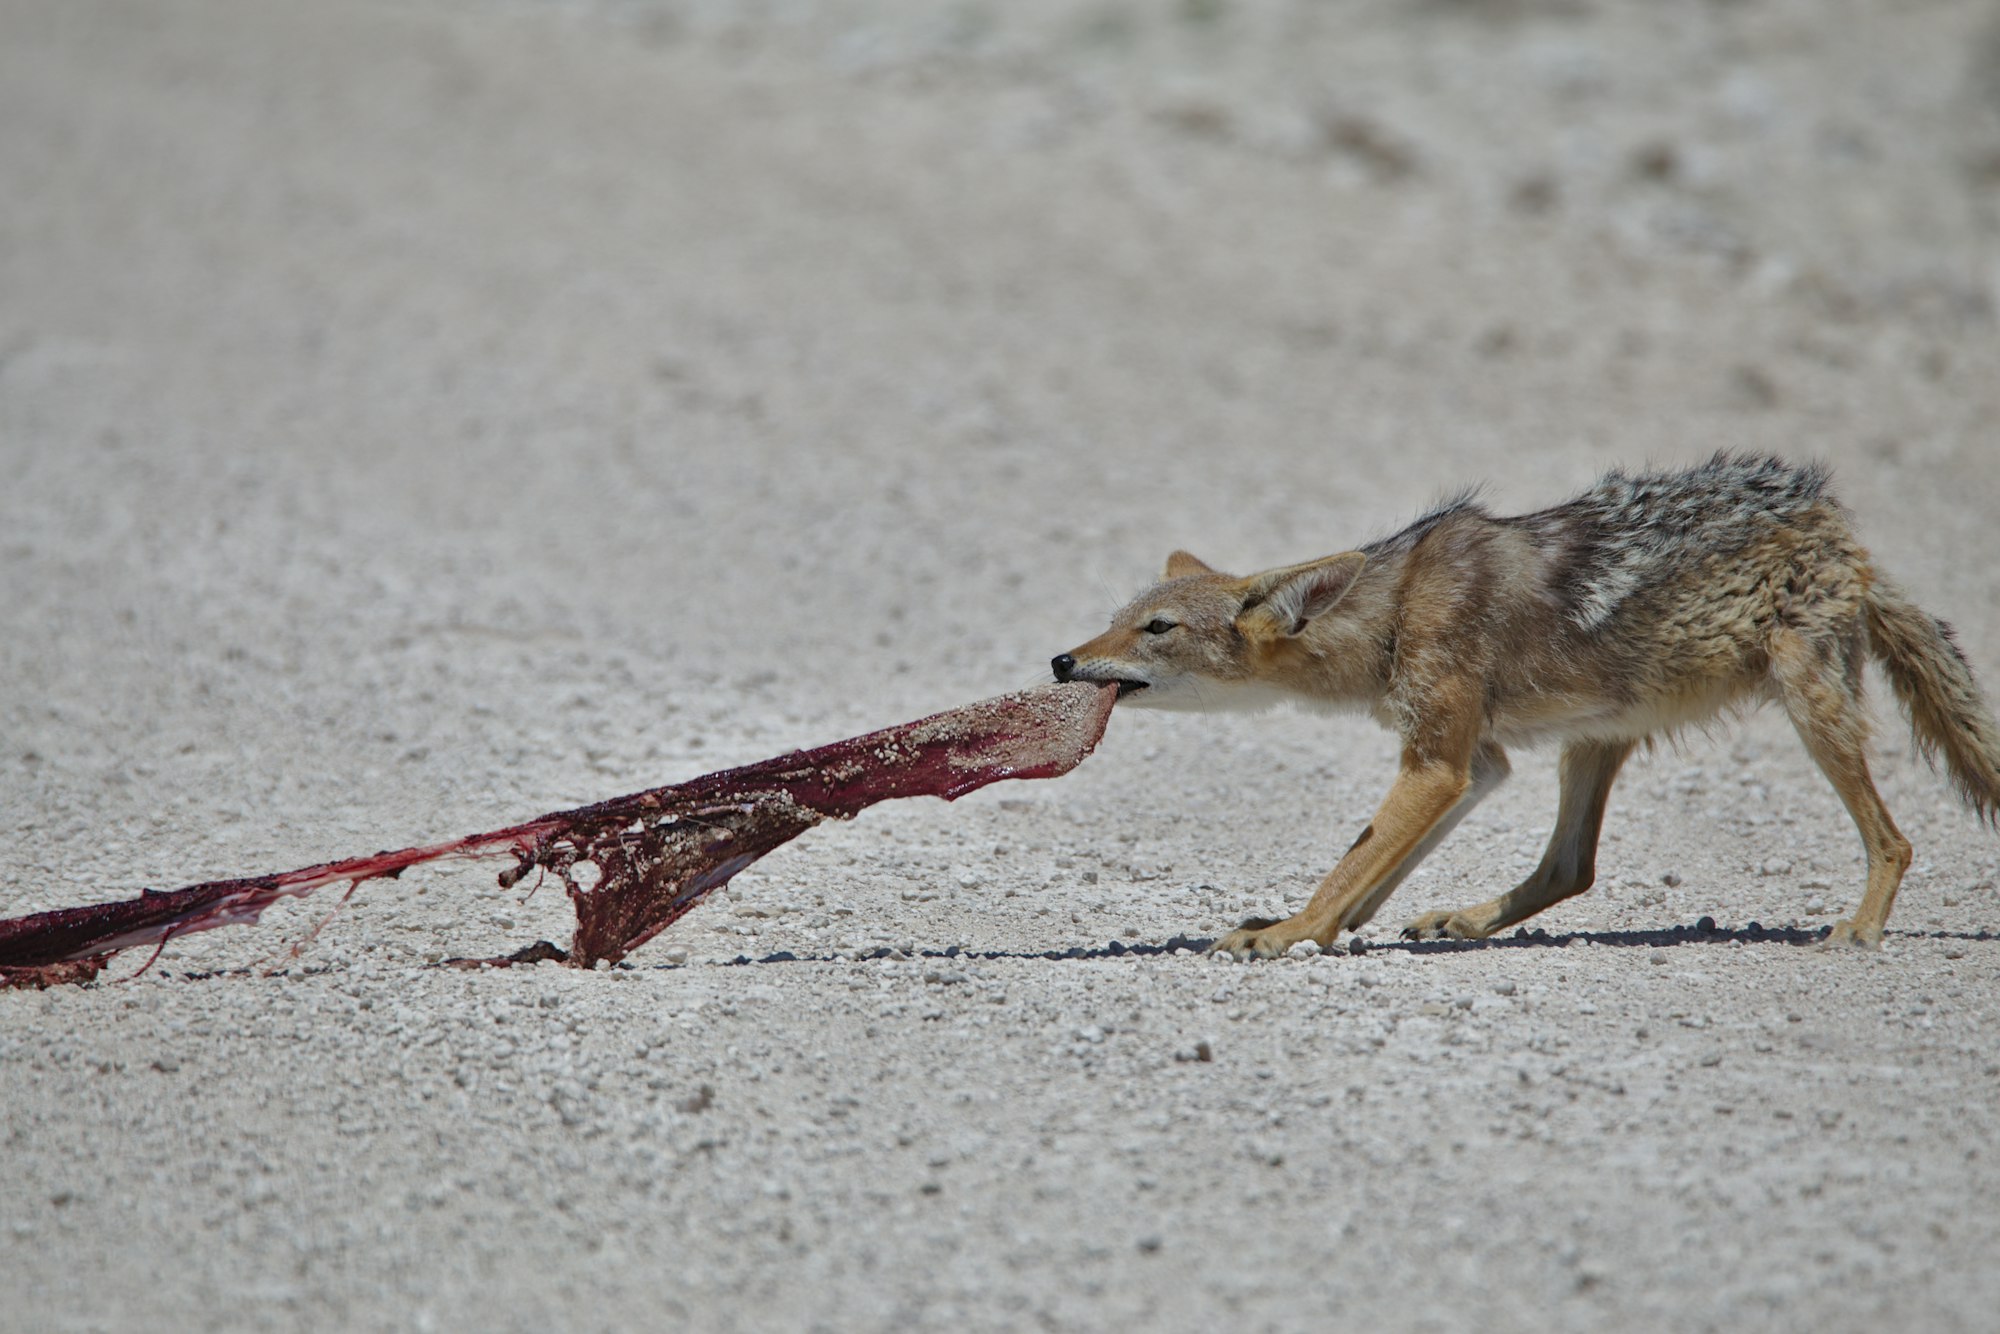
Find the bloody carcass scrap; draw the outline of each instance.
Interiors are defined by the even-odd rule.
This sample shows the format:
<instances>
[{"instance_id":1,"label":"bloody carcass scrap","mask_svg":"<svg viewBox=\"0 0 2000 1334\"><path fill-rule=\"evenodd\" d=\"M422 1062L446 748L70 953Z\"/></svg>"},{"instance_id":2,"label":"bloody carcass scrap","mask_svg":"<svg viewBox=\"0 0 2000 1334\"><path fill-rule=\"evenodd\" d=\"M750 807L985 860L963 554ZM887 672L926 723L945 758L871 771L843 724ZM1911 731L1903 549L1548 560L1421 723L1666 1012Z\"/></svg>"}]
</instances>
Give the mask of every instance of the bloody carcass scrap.
<instances>
[{"instance_id":1,"label":"bloody carcass scrap","mask_svg":"<svg viewBox=\"0 0 2000 1334\"><path fill-rule=\"evenodd\" d=\"M1115 688L1075 682L1003 696L851 739L435 845L380 853L280 873L200 884L169 892L144 891L139 898L0 919L0 986L40 986L91 979L116 952L215 927L252 923L274 901L345 881L349 889L440 859L510 856L515 863L499 875L503 889L536 872L559 877L577 913L577 929L565 960L582 968L620 959L667 927L744 867L826 818L848 818L882 800L932 794L950 800L1000 779L1053 777L1068 772L1095 748L1115 699Z\"/></svg>"}]
</instances>

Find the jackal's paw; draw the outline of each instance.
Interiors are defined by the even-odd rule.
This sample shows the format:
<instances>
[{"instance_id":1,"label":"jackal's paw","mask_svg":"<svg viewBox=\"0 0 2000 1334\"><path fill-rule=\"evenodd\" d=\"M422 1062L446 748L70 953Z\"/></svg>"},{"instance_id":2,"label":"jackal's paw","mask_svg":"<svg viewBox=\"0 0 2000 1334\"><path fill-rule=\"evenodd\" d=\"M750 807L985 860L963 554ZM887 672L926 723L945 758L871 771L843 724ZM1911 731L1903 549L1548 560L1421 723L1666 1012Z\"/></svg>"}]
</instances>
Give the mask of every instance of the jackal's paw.
<instances>
[{"instance_id":1,"label":"jackal's paw","mask_svg":"<svg viewBox=\"0 0 2000 1334\"><path fill-rule=\"evenodd\" d=\"M1435 911L1421 915L1404 927L1402 934L1404 938L1415 940L1437 939L1477 940L1484 938L1490 933L1461 912L1449 911Z\"/></svg>"},{"instance_id":2,"label":"jackal's paw","mask_svg":"<svg viewBox=\"0 0 2000 1334\"><path fill-rule=\"evenodd\" d=\"M1294 944L1309 937L1309 933L1297 925L1295 918L1282 921L1259 918L1245 919L1241 926L1220 939L1211 948L1211 953L1224 953L1239 959L1276 957L1282 955Z\"/></svg>"},{"instance_id":3,"label":"jackal's paw","mask_svg":"<svg viewBox=\"0 0 2000 1334\"><path fill-rule=\"evenodd\" d=\"M1882 940L1882 930L1879 926L1870 928L1857 924L1850 919L1841 919L1834 924L1822 948L1846 947L1864 949L1880 948Z\"/></svg>"}]
</instances>

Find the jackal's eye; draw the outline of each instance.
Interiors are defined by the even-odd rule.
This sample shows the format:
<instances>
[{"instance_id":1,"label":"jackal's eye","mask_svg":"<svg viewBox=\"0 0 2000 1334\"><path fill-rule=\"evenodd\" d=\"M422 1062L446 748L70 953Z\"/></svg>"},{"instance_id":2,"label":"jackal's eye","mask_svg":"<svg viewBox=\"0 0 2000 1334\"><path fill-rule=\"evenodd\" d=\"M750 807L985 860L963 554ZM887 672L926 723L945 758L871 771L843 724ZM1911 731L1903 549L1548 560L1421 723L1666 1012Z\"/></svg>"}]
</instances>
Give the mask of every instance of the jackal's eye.
<instances>
[{"instance_id":1,"label":"jackal's eye","mask_svg":"<svg viewBox=\"0 0 2000 1334\"><path fill-rule=\"evenodd\" d=\"M1164 634L1177 627L1177 623L1163 618L1156 618L1146 624L1143 628L1146 633L1154 635Z\"/></svg>"}]
</instances>

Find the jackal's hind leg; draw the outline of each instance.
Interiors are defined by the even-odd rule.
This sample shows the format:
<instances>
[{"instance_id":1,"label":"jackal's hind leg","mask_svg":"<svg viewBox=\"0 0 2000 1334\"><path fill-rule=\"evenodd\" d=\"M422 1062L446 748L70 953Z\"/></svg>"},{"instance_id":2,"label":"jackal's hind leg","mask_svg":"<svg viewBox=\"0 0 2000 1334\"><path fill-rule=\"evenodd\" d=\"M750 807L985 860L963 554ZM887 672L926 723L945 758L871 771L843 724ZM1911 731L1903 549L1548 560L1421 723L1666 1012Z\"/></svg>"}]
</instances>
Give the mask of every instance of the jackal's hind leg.
<instances>
[{"instance_id":1,"label":"jackal's hind leg","mask_svg":"<svg viewBox=\"0 0 2000 1334\"><path fill-rule=\"evenodd\" d=\"M1853 916L1835 923L1828 944L1878 945L1901 880L1912 860L1912 846L1899 832L1873 784L1865 757L1867 720L1859 698L1852 658L1857 648L1822 656L1807 637L1785 628L1771 637L1771 671L1781 690L1784 706L1805 746L1837 792L1861 834L1868 856L1868 881L1862 900Z\"/></svg>"},{"instance_id":2,"label":"jackal's hind leg","mask_svg":"<svg viewBox=\"0 0 2000 1334\"><path fill-rule=\"evenodd\" d=\"M1420 916L1405 927L1404 936L1417 939L1482 939L1589 888L1594 880L1594 859L1606 804L1612 784L1634 742L1573 742L1563 750L1559 764L1560 786L1558 819L1543 857L1534 872L1517 887L1488 902L1462 910L1429 912Z\"/></svg>"}]
</instances>

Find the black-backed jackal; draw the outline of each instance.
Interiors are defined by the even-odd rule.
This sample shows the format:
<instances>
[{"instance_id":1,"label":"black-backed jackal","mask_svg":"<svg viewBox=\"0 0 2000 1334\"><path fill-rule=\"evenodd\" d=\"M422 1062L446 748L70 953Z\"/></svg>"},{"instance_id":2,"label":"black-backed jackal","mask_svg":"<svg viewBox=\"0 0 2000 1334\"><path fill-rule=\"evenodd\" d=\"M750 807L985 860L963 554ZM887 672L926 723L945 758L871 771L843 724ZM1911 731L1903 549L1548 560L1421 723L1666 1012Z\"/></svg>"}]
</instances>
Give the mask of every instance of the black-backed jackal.
<instances>
[{"instance_id":1,"label":"black-backed jackal","mask_svg":"<svg viewBox=\"0 0 2000 1334\"><path fill-rule=\"evenodd\" d=\"M1855 820L1867 849L1868 881L1858 910L1832 928L1832 941L1877 944L1912 853L1869 778L1861 688L1864 657L1878 658L1909 715L1919 747L1945 770L1968 805L1989 822L2000 816L2000 733L1947 626L1919 609L1875 571L1820 468L1725 454L1690 470L1633 477L1615 471L1571 501L1521 517L1494 517L1468 497L1445 504L1394 535L1359 549L1242 578L1219 573L1183 551L1169 557L1162 581L1117 613L1110 630L1052 661L1056 679L1116 682L1129 704L1202 710L1282 701L1365 708L1403 739L1401 770L1381 808L1300 913L1279 922L1252 921L1218 941L1217 950L1268 957L1306 939L1329 946L1340 931L1368 922L1395 888L1509 770L1503 746L1552 739L1562 743L1557 823L1539 866L1519 885L1484 904L1417 917L1405 935L1481 939L1590 887L1606 797L1621 766L1638 743L1713 718L1730 705L1777 699Z\"/></svg>"}]
</instances>

